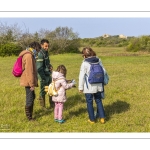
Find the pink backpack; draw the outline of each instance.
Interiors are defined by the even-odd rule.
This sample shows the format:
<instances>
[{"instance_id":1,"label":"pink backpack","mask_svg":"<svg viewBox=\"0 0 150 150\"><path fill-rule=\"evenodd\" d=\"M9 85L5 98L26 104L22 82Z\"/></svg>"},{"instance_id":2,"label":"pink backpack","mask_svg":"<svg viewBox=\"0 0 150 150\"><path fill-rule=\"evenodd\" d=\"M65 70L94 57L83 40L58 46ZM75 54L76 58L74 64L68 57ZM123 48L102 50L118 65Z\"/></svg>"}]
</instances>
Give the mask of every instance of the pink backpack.
<instances>
[{"instance_id":1,"label":"pink backpack","mask_svg":"<svg viewBox=\"0 0 150 150\"><path fill-rule=\"evenodd\" d=\"M18 57L15 63L14 64L12 71L12 74L16 77L20 77L21 76L23 71L24 71L22 68L22 60L23 56L27 53L30 53L28 52L27 52L23 55Z\"/></svg>"}]
</instances>

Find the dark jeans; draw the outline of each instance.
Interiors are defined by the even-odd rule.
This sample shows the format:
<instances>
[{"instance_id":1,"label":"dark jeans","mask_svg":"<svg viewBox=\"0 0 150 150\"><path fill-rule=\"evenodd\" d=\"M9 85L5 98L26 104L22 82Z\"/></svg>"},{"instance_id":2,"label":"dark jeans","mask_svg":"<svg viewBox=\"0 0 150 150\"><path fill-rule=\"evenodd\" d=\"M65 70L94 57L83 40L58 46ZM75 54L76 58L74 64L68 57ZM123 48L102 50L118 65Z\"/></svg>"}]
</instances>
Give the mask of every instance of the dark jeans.
<instances>
[{"instance_id":1,"label":"dark jeans","mask_svg":"<svg viewBox=\"0 0 150 150\"><path fill-rule=\"evenodd\" d=\"M89 117L90 120L93 121L95 120L94 111L93 103L93 99L94 97L97 107L97 113L98 111L97 116L99 118L105 118L105 114L104 109L101 98L101 93L99 92L95 93L85 93L86 100L87 104L87 109Z\"/></svg>"},{"instance_id":2,"label":"dark jeans","mask_svg":"<svg viewBox=\"0 0 150 150\"><path fill-rule=\"evenodd\" d=\"M31 91L30 88L31 87L25 87L26 95L26 106L30 106L34 104L35 95L35 91Z\"/></svg>"}]
</instances>

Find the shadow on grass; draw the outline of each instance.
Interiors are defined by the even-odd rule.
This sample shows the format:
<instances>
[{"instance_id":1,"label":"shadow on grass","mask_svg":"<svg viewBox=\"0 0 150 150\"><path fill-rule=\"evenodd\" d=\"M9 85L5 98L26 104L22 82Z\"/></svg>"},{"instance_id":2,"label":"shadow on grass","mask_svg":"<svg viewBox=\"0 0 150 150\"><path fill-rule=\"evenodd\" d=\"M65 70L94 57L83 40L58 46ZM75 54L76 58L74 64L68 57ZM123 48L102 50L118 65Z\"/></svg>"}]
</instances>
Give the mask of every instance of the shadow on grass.
<instances>
[{"instance_id":1,"label":"shadow on grass","mask_svg":"<svg viewBox=\"0 0 150 150\"><path fill-rule=\"evenodd\" d=\"M84 96L85 95L80 94L82 95L78 94L76 94L76 95L68 97L67 100L64 105L64 110L69 110L71 108L77 106L75 105L79 105L87 102L85 101Z\"/></svg>"},{"instance_id":2,"label":"shadow on grass","mask_svg":"<svg viewBox=\"0 0 150 150\"><path fill-rule=\"evenodd\" d=\"M78 110L70 111L68 115L66 115L65 120L67 120L75 116L76 117L84 113L87 113L87 109L85 108L79 108Z\"/></svg>"},{"instance_id":3,"label":"shadow on grass","mask_svg":"<svg viewBox=\"0 0 150 150\"><path fill-rule=\"evenodd\" d=\"M111 105L107 105L104 107L106 115L106 119L109 120L110 119L112 115L121 113L129 110L130 106L130 104L124 101L118 100L117 101L112 103Z\"/></svg>"},{"instance_id":4,"label":"shadow on grass","mask_svg":"<svg viewBox=\"0 0 150 150\"><path fill-rule=\"evenodd\" d=\"M42 108L34 112L34 116L37 118L39 118L43 116L51 114L53 111L53 109L43 110Z\"/></svg>"},{"instance_id":5,"label":"shadow on grass","mask_svg":"<svg viewBox=\"0 0 150 150\"><path fill-rule=\"evenodd\" d=\"M67 98L67 101L64 106L64 110L68 111L68 115L66 116L66 120L71 118L75 116L76 117L84 113L87 113L86 102L86 101L83 94L79 95L81 94L77 94L73 96Z\"/></svg>"}]
</instances>

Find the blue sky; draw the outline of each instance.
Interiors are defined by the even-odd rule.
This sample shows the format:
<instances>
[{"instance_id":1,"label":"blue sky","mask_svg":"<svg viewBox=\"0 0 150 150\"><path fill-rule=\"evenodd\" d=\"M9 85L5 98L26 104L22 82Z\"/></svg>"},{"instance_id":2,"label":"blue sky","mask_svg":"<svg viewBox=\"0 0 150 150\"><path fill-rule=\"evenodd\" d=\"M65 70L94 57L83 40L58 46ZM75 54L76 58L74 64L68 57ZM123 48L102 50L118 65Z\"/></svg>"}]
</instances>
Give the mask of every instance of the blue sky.
<instances>
[{"instance_id":1,"label":"blue sky","mask_svg":"<svg viewBox=\"0 0 150 150\"><path fill-rule=\"evenodd\" d=\"M16 23L17 23L19 27L24 30L28 29L30 33L38 32L40 29L44 29L53 30L57 27L66 27L66 26L73 29L73 32L77 32L78 33L80 38L92 38L96 37L101 36L104 34L116 35L123 34L127 36L133 36L150 35L150 18L142 18L144 17L139 18L135 17L136 18L128 18L130 17L122 18L117 18L119 17L113 18L114 17L106 18L99 17L97 18L90 18L86 17L80 18L81 17L73 18L64 17L56 18L39 18L35 17L31 18L21 18L12 17L8 18L0 18L0 22L4 24L5 23L7 23L7 25L12 25Z\"/></svg>"}]
</instances>

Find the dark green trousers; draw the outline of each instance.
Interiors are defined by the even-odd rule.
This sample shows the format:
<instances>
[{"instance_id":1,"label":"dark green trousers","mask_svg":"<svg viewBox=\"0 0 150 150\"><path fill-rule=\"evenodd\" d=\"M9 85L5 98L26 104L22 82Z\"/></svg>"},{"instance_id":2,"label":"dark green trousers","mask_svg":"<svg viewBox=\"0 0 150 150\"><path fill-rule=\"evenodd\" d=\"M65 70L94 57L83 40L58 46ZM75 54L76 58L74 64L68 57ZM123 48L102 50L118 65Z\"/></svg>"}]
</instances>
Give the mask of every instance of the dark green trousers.
<instances>
[{"instance_id":1,"label":"dark green trousers","mask_svg":"<svg viewBox=\"0 0 150 150\"><path fill-rule=\"evenodd\" d=\"M47 75L49 76L46 76L46 80L43 82L39 76L38 76L40 83L40 88L39 99L43 99L45 101L45 97L46 93L45 90L45 86L49 86L49 85L52 81L52 80L51 76ZM54 104L52 100L52 97L49 96L49 101L50 107L53 107ZM46 102L44 102L44 103L45 103Z\"/></svg>"},{"instance_id":2,"label":"dark green trousers","mask_svg":"<svg viewBox=\"0 0 150 150\"><path fill-rule=\"evenodd\" d=\"M45 86L49 86L49 85L51 82L51 77L50 76L46 76L46 80L44 81L42 81L39 77L40 85L40 95L39 93L40 97L44 97L46 93L44 90L45 90Z\"/></svg>"}]
</instances>

